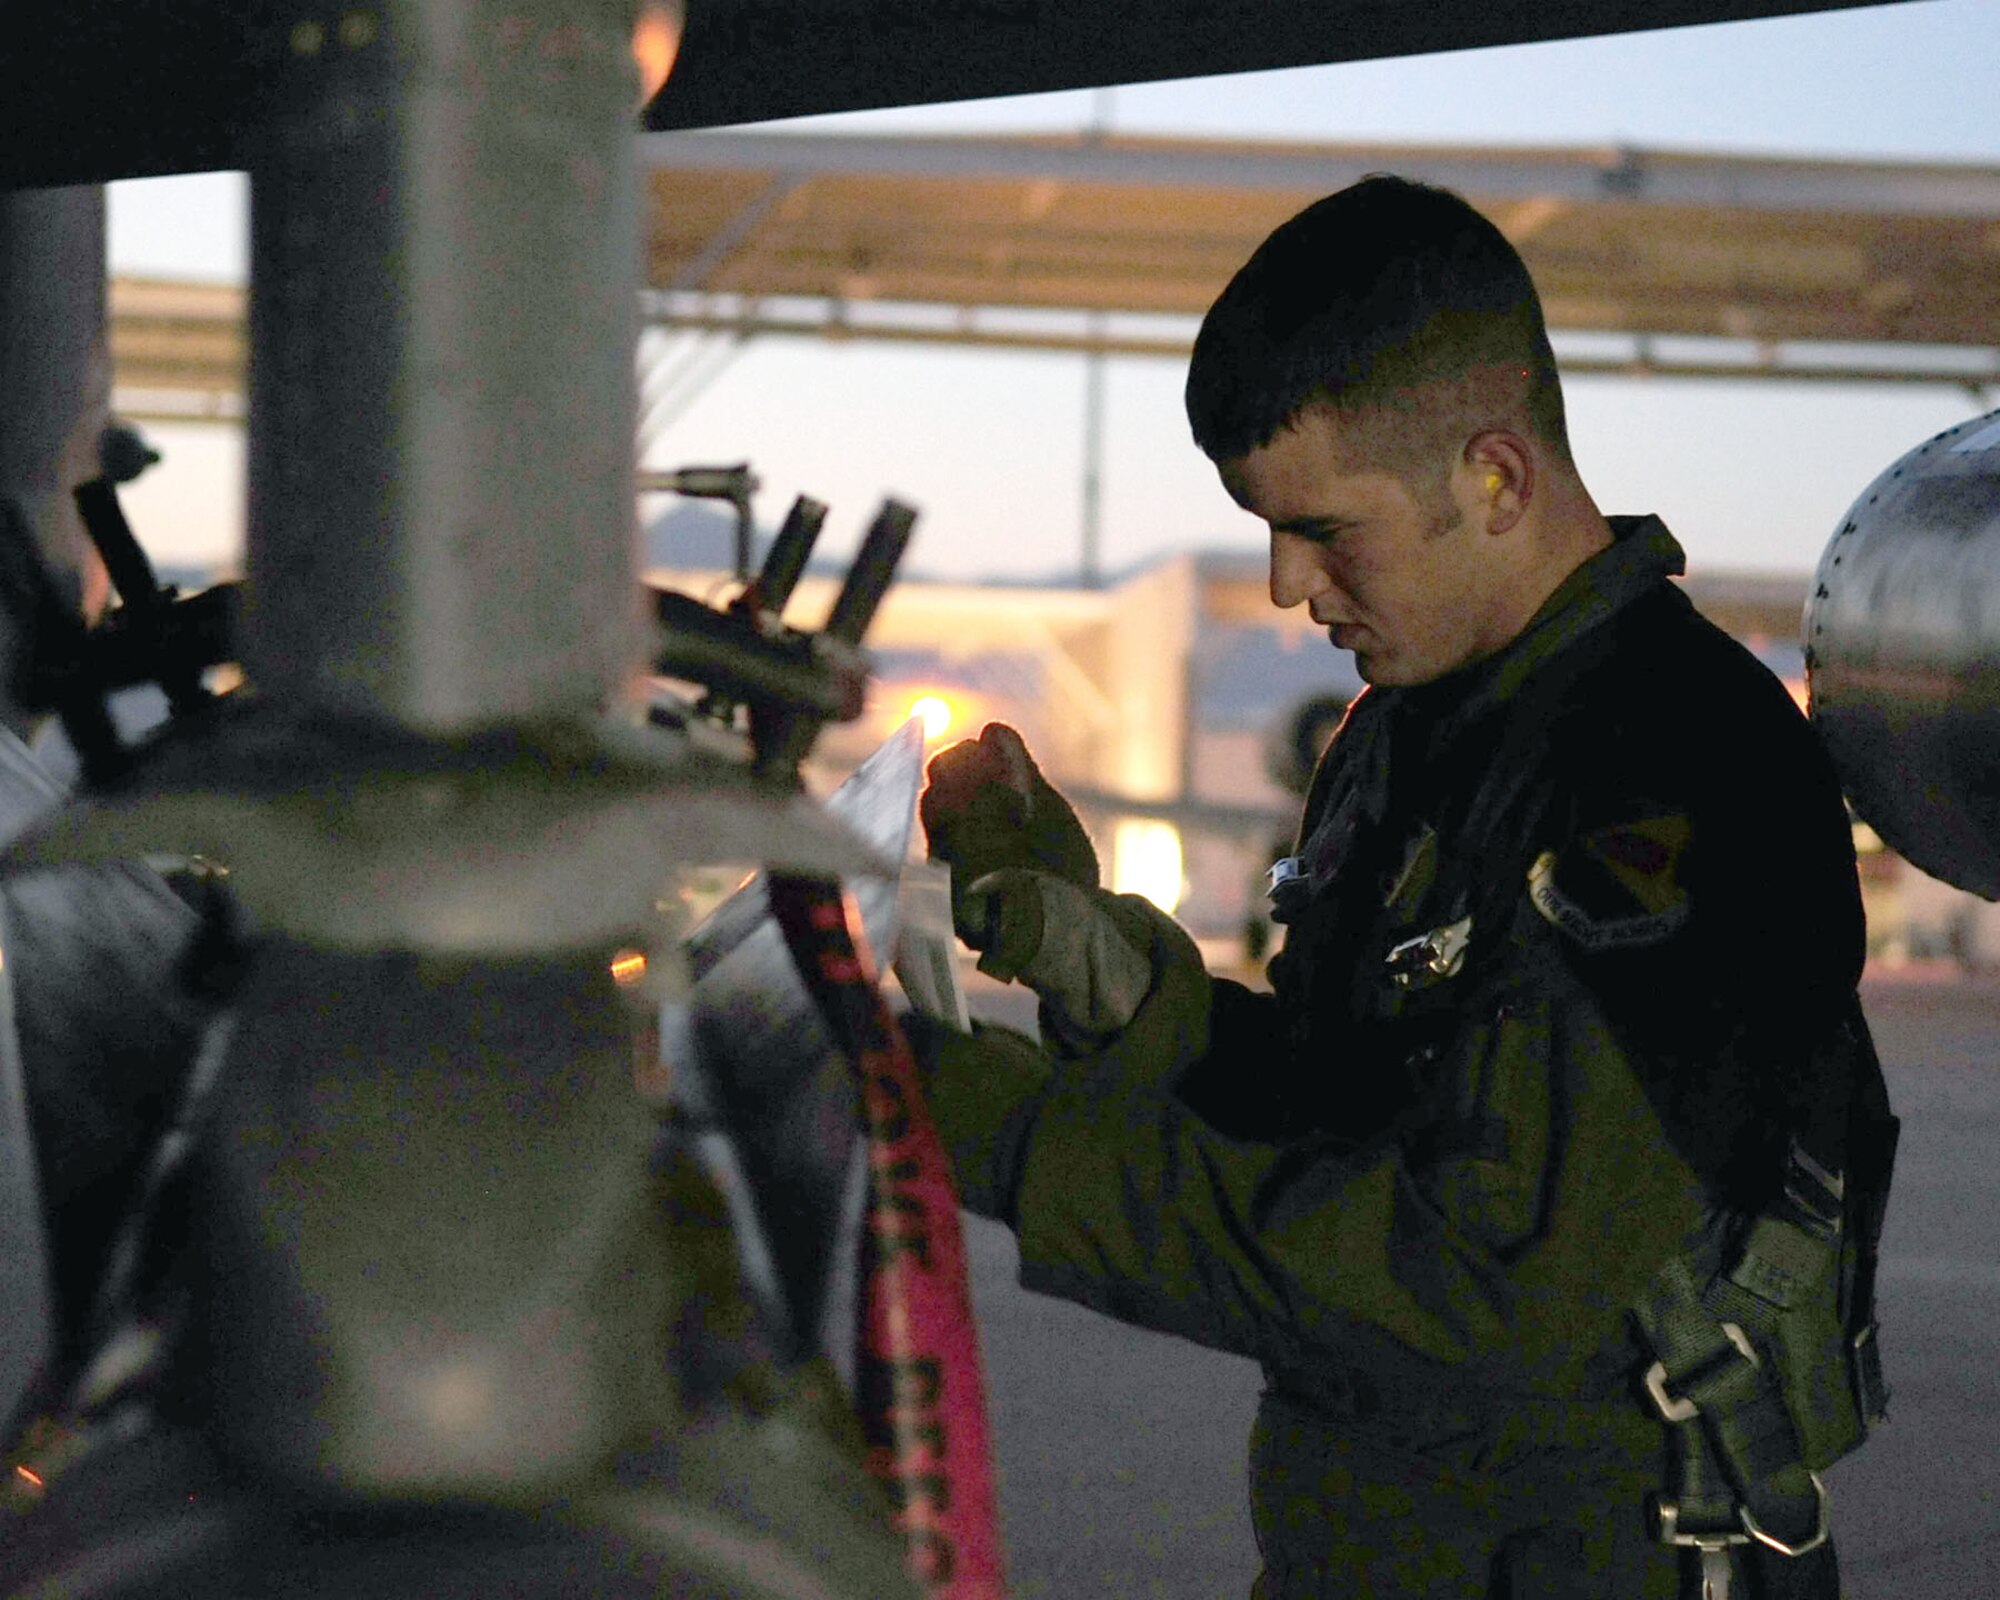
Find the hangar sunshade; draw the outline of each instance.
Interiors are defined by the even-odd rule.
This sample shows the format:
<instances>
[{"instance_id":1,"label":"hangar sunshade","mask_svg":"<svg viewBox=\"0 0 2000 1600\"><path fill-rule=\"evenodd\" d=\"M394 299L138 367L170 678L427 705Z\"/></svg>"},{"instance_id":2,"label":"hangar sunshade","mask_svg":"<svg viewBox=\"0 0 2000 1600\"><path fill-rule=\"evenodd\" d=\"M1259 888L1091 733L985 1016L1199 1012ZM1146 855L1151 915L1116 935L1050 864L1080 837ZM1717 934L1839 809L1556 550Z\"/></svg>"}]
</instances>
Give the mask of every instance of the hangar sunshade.
<instances>
[{"instance_id":1,"label":"hangar sunshade","mask_svg":"<svg viewBox=\"0 0 2000 1600\"><path fill-rule=\"evenodd\" d=\"M1306 203L1369 172L1391 171L1457 188L1495 220L1523 253L1542 291L1553 329L1625 337L1623 349L1566 352L1567 364L1687 370L1689 361L1629 341L1682 338L1743 342L1749 350L1707 362L1777 374L1985 379L2000 377L2000 167L1691 154L1648 150L1225 143L1137 137L877 137L707 133L650 136L642 145L650 182L648 275L657 319L667 324L1134 351L1182 351L1190 325L977 316L977 308L1196 318L1267 232ZM1775 348L1796 345L1933 347L1868 357ZM928 315L887 315L887 306L933 308Z\"/></svg>"},{"instance_id":2,"label":"hangar sunshade","mask_svg":"<svg viewBox=\"0 0 2000 1600\"><path fill-rule=\"evenodd\" d=\"M1269 229L1315 197L1371 171L1390 170L1460 189L1492 216L1522 251L1542 289L1565 370L2000 385L2000 167L1689 154L1641 150L1217 143L1153 138L900 138L706 133L647 136L646 314L654 324L743 337L788 334L1181 356L1199 314ZM240 415L243 291L231 286L117 280L111 287L111 339L121 403L133 416Z\"/></svg>"}]
</instances>

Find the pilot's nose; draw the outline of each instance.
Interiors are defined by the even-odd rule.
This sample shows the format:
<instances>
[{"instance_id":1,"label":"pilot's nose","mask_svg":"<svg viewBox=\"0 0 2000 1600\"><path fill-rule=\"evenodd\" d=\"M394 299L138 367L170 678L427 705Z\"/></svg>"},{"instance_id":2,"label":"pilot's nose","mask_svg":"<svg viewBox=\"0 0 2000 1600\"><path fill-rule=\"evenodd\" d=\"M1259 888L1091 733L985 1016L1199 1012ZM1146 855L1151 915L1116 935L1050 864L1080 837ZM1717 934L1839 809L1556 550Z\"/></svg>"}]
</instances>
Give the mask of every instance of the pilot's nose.
<instances>
[{"instance_id":1,"label":"pilot's nose","mask_svg":"<svg viewBox=\"0 0 2000 1600\"><path fill-rule=\"evenodd\" d=\"M1273 529L1270 539L1269 584L1271 601L1282 610L1309 602L1332 586L1324 567L1321 550L1317 542L1297 534Z\"/></svg>"}]
</instances>

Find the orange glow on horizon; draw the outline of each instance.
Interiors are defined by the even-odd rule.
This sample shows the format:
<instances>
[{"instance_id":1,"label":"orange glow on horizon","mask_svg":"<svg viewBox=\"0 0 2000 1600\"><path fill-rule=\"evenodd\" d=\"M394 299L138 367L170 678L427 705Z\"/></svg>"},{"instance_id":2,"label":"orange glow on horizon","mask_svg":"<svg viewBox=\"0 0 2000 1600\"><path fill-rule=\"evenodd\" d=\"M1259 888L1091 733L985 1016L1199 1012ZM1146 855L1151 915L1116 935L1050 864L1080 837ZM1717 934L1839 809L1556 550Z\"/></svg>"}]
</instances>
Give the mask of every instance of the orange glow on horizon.
<instances>
[{"instance_id":1,"label":"orange glow on horizon","mask_svg":"<svg viewBox=\"0 0 2000 1600\"><path fill-rule=\"evenodd\" d=\"M935 694L926 694L913 699L905 714L906 719L915 718L921 722L926 741L933 742L941 738L959 720L956 709L945 697Z\"/></svg>"},{"instance_id":2,"label":"orange glow on horizon","mask_svg":"<svg viewBox=\"0 0 2000 1600\"><path fill-rule=\"evenodd\" d=\"M638 69L641 83L640 106L650 102L664 85L673 70L681 40L683 9L681 5L656 3L643 6L635 23L631 46L633 59Z\"/></svg>"}]
</instances>

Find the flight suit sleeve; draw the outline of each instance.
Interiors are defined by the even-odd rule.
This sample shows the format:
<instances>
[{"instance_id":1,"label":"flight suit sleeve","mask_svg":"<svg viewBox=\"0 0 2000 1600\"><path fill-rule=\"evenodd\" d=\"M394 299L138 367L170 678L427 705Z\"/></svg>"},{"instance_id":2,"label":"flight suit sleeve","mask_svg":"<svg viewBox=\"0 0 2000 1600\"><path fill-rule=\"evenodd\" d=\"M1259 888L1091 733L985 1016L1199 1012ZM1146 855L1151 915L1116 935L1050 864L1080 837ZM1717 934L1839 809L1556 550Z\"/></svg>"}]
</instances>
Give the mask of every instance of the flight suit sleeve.
<instances>
[{"instance_id":1,"label":"flight suit sleeve","mask_svg":"<svg viewBox=\"0 0 2000 1600\"><path fill-rule=\"evenodd\" d=\"M1627 727L1596 743L1596 782L1576 785L1560 835L1530 870L1530 902L1553 931L1565 962L1625 1042L1673 1148L1734 1204L1758 1206L1781 1168L1786 1132L1845 1105L1845 1087L1828 1078L1829 1043L1850 1016L1866 944L1849 822L1825 754L1781 689L1760 670L1719 680L1700 702L1710 710L1698 720L1656 713L1647 739Z\"/></svg>"},{"instance_id":2,"label":"flight suit sleeve","mask_svg":"<svg viewBox=\"0 0 2000 1600\"><path fill-rule=\"evenodd\" d=\"M1051 1047L1005 1027L976 1022L969 1036L916 1010L901 1019L923 1072L927 1101L953 1162L964 1207L981 1215L1010 1218L1028 1131L1042 1101L1061 1079L1083 1074L1100 1081L1119 1080L1135 1097L1180 1100L1198 1090L1223 1104L1242 1092L1241 1074L1227 1071L1229 1062L1270 1058L1264 1049L1276 1026L1271 999L1182 960L1158 961L1154 986L1122 1032L1094 1054L1081 1055L1059 1044Z\"/></svg>"},{"instance_id":3,"label":"flight suit sleeve","mask_svg":"<svg viewBox=\"0 0 2000 1600\"><path fill-rule=\"evenodd\" d=\"M1239 1123L1206 1112L1235 1105L1277 1056L1280 1011L1273 999L1218 980L1211 986L1205 1051L1187 1077L1165 1082L1116 1054L1059 1061L999 1029L941 1052L930 1047L932 1100L971 1208L1014 1227L1026 1287L1071 1299L1124 1320L1277 1364L1372 1340L1447 1363L1479 1362L1498 1381L1532 1382L1610 1340L1651 1272L1681 1242L1700 1217L1699 1181L1672 1150L1621 1038L1524 896L1520 916L1535 934L1535 958L1466 1004L1450 1045L1451 1104L1424 1137L1379 1138L1362 1146L1282 1128L1242 1136Z\"/></svg>"},{"instance_id":4,"label":"flight suit sleeve","mask_svg":"<svg viewBox=\"0 0 2000 1600\"><path fill-rule=\"evenodd\" d=\"M1590 1007L1554 1005L1523 998L1490 1025L1473 1030L1501 1138L1493 1144L1424 1156L1387 1139L1356 1151L1322 1140L1255 1142L1228 1139L1174 1098L1138 1092L1114 1074L1060 1072L1043 1088L1017 1128L1018 1180L1006 1214L1019 1239L1023 1283L1133 1322L1270 1362L1294 1361L1318 1348L1379 1341L1449 1364L1477 1363L1495 1377L1533 1383L1609 1336L1657 1263L1682 1240L1700 1216L1699 1188L1689 1170L1665 1152L1657 1121L1607 1027Z\"/></svg>"},{"instance_id":5,"label":"flight suit sleeve","mask_svg":"<svg viewBox=\"0 0 2000 1600\"><path fill-rule=\"evenodd\" d=\"M1052 1069L1008 1109L1007 1170L987 1195L1019 1239L1023 1283L1130 1321L1277 1364L1373 1342L1448 1364L1476 1364L1488 1381L1570 1385L1580 1361L1622 1335L1625 1309L1698 1225L1718 1171L1758 1168L1758 1038L1745 1012L1771 967L1741 968L1743 954L1768 947L1770 878L1735 868L1759 829L1732 811L1734 784L1710 797L1678 762L1657 773L1601 760L1556 829L1539 899L1521 882L1515 914L1520 952L1505 976L1460 994L1441 1066L1445 1089L1428 1121L1357 1147L1288 1130L1237 1138L1191 1098L1089 1058ZM1218 984L1202 1073L1248 1080L1270 1056L1236 1049L1273 1020L1254 1002L1227 1023L1231 997ZM1788 1015L1842 972L1780 975ZM1806 857L1771 868L1786 882L1813 870Z\"/></svg>"}]
</instances>

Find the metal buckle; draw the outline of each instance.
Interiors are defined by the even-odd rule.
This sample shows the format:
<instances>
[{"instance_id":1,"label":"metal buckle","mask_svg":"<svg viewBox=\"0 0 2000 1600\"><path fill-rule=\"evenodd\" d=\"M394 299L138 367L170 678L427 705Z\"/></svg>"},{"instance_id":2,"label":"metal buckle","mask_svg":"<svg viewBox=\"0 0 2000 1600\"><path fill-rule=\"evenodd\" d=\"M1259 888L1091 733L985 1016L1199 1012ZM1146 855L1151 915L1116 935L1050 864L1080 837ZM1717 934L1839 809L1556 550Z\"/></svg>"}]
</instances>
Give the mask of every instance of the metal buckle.
<instances>
[{"instance_id":1,"label":"metal buckle","mask_svg":"<svg viewBox=\"0 0 2000 1600\"><path fill-rule=\"evenodd\" d=\"M1270 904L1272 919L1281 924L1288 924L1295 920L1310 901L1312 893L1312 879L1301 856L1286 856L1273 863L1266 873L1266 894Z\"/></svg>"},{"instance_id":2,"label":"metal buckle","mask_svg":"<svg viewBox=\"0 0 2000 1600\"><path fill-rule=\"evenodd\" d=\"M1823 1242L1838 1238L1842 1230L1845 1183L1843 1173L1823 1168L1795 1138L1790 1146L1783 1188L1784 1194Z\"/></svg>"},{"instance_id":3,"label":"metal buckle","mask_svg":"<svg viewBox=\"0 0 2000 1600\"><path fill-rule=\"evenodd\" d=\"M1659 1541L1667 1544L1696 1550L1700 1554L1701 1574L1701 1600L1729 1600L1732 1590L1732 1571L1727 1552L1731 1546L1748 1545L1748 1535L1736 1532L1696 1535L1679 1533L1677 1526L1678 1503L1666 1500L1655 1500L1654 1508L1660 1524Z\"/></svg>"},{"instance_id":4,"label":"metal buckle","mask_svg":"<svg viewBox=\"0 0 2000 1600\"><path fill-rule=\"evenodd\" d=\"M1286 856L1277 860L1266 870L1267 895L1276 898L1287 886L1303 878L1305 874L1301 859L1297 856Z\"/></svg>"},{"instance_id":5,"label":"metal buckle","mask_svg":"<svg viewBox=\"0 0 2000 1600\"><path fill-rule=\"evenodd\" d=\"M1871 1320L1860 1331L1853 1335L1850 1341L1851 1359L1858 1364L1869 1361L1869 1351L1876 1343L1878 1332L1878 1324Z\"/></svg>"},{"instance_id":6,"label":"metal buckle","mask_svg":"<svg viewBox=\"0 0 2000 1600\"><path fill-rule=\"evenodd\" d=\"M1873 1429L1888 1420L1887 1406L1889 1391L1881 1369L1880 1355L1876 1348L1877 1324L1871 1321L1850 1338L1849 1372L1857 1409L1865 1426Z\"/></svg>"},{"instance_id":7,"label":"metal buckle","mask_svg":"<svg viewBox=\"0 0 2000 1600\"><path fill-rule=\"evenodd\" d=\"M1670 1395L1666 1388L1667 1371L1664 1361L1656 1360L1645 1374L1644 1383L1648 1393L1663 1419L1671 1423L1684 1422L1696 1416L1700 1408L1692 1399ZM1720 1328L1723 1333L1753 1367L1760 1365L1760 1359L1749 1339L1739 1325L1733 1322L1721 1322Z\"/></svg>"},{"instance_id":8,"label":"metal buckle","mask_svg":"<svg viewBox=\"0 0 2000 1600\"><path fill-rule=\"evenodd\" d=\"M1458 921L1401 942L1391 948L1384 961L1398 986L1410 987L1421 972L1442 978L1454 976L1462 968L1472 932L1472 919L1469 915Z\"/></svg>"},{"instance_id":9,"label":"metal buckle","mask_svg":"<svg viewBox=\"0 0 2000 1600\"><path fill-rule=\"evenodd\" d=\"M1758 1524L1747 1504L1738 1505L1738 1515L1747 1533L1763 1545L1786 1557L1796 1557L1810 1552L1826 1542L1830 1532L1829 1495L1819 1473L1809 1471L1808 1475L1816 1497L1816 1526L1810 1537L1796 1545L1789 1545L1768 1532Z\"/></svg>"},{"instance_id":10,"label":"metal buckle","mask_svg":"<svg viewBox=\"0 0 2000 1600\"><path fill-rule=\"evenodd\" d=\"M1789 1160L1800 1167L1838 1203L1845 1197L1844 1173L1837 1171L1830 1171L1815 1160L1796 1138L1791 1141L1789 1149Z\"/></svg>"},{"instance_id":11,"label":"metal buckle","mask_svg":"<svg viewBox=\"0 0 2000 1600\"><path fill-rule=\"evenodd\" d=\"M1747 1532L1729 1531L1725 1532L1683 1533L1678 1526L1680 1507L1678 1501L1657 1497L1653 1498L1653 1508L1658 1524L1657 1539L1660 1543L1703 1550L1720 1549L1733 1545L1747 1544L1751 1537Z\"/></svg>"}]
</instances>

